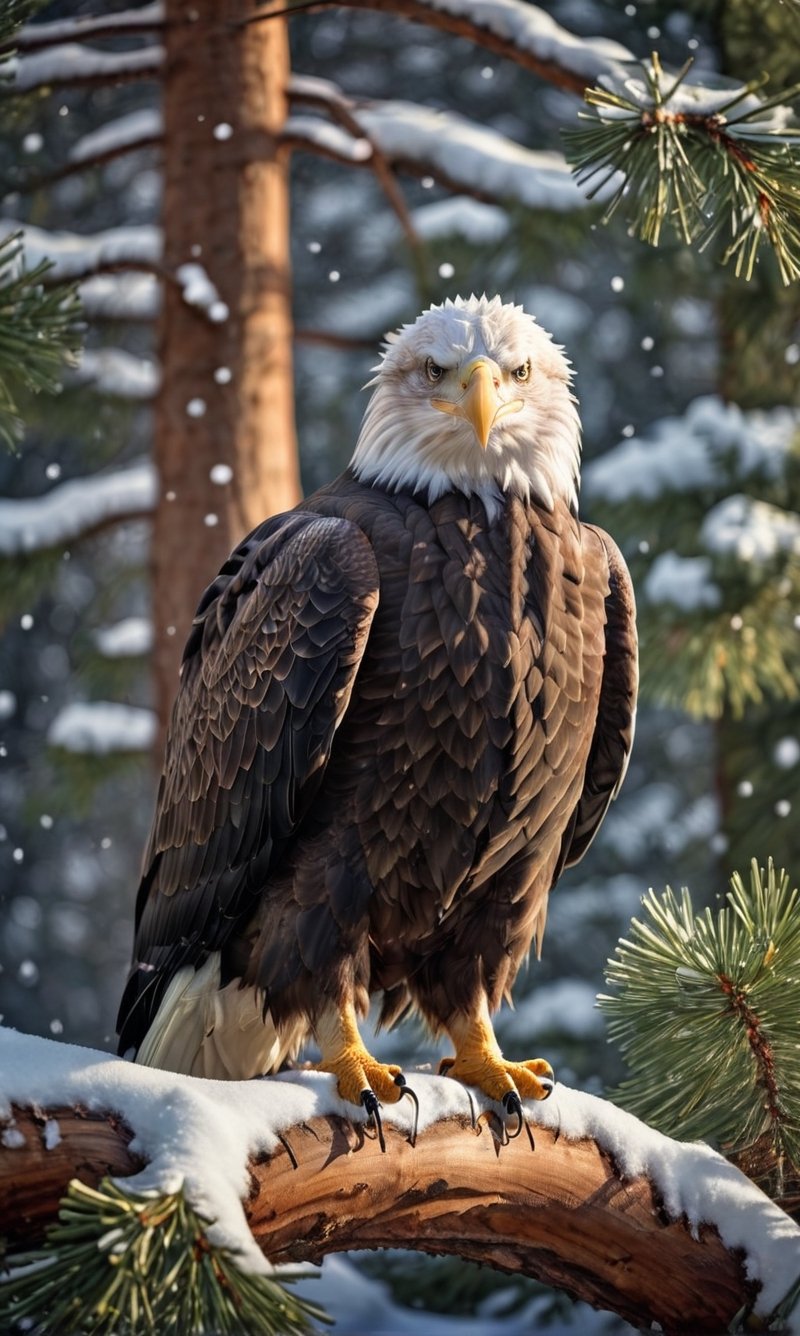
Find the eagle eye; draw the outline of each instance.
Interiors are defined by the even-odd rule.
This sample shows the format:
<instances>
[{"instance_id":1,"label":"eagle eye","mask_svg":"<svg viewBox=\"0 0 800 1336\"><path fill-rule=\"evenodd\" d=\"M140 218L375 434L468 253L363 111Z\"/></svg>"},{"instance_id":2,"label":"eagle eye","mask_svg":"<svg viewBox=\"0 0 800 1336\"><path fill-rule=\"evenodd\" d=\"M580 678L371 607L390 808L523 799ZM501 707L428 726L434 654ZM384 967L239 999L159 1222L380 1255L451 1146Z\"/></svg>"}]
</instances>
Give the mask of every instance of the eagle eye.
<instances>
[{"instance_id":1,"label":"eagle eye","mask_svg":"<svg viewBox=\"0 0 800 1336\"><path fill-rule=\"evenodd\" d=\"M434 384L440 381L444 374L444 368L434 362L432 358L427 358L425 365L426 373L429 381Z\"/></svg>"},{"instance_id":2,"label":"eagle eye","mask_svg":"<svg viewBox=\"0 0 800 1336\"><path fill-rule=\"evenodd\" d=\"M528 381L530 377L531 369L530 361L528 360L520 366L515 369L512 374L515 380L519 383L524 383Z\"/></svg>"}]
</instances>

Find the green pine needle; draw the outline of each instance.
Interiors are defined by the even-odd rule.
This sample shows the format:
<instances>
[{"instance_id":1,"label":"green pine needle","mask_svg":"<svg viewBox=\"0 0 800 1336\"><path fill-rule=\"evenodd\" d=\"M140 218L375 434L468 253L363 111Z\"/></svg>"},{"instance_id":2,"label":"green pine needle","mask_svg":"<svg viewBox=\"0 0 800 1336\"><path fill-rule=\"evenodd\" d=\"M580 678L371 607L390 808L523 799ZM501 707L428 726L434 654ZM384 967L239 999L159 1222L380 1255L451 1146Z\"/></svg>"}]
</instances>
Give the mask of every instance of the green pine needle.
<instances>
[{"instance_id":1,"label":"green pine needle","mask_svg":"<svg viewBox=\"0 0 800 1336\"><path fill-rule=\"evenodd\" d=\"M45 260L27 272L20 264L21 250L20 233L15 233L0 241L0 438L12 448L21 431L16 400L19 387L34 393L56 393L60 387L58 377L65 364L72 363L80 342L78 321L80 306L75 285L46 288L41 281L52 265Z\"/></svg>"},{"instance_id":2,"label":"green pine needle","mask_svg":"<svg viewBox=\"0 0 800 1336\"><path fill-rule=\"evenodd\" d=\"M749 886L735 873L724 909L695 914L688 889L678 898L669 887L660 898L652 890L642 899L646 919L632 921L630 939L621 941L607 968L607 983L618 991L598 1000L609 1017L609 1035L620 1047L632 1072L613 1097L638 1116L668 1134L684 1138L713 1140L781 1199L800 1178L800 918L798 892L770 860L765 871L752 860Z\"/></svg>"},{"instance_id":3,"label":"green pine needle","mask_svg":"<svg viewBox=\"0 0 800 1336\"><path fill-rule=\"evenodd\" d=\"M784 284L800 277L800 131L786 126L787 105L800 95L798 87L751 106L758 84L747 84L725 101L722 88L718 102L693 109L692 97L676 97L688 78L691 61L675 76L665 76L655 52L649 65L623 67L626 75L612 86L588 89L585 99L593 110L579 114L586 127L566 133L569 157L579 184L589 187L590 199L608 184L615 187L603 218L606 223L622 205L628 213L631 233L657 247L666 223L672 225L686 244L697 243L701 250L720 237L723 242L722 261L733 263L737 275L750 279L763 244L771 246ZM643 75L643 84L637 84L635 73Z\"/></svg>"},{"instance_id":4,"label":"green pine needle","mask_svg":"<svg viewBox=\"0 0 800 1336\"><path fill-rule=\"evenodd\" d=\"M5 1258L7 1274L0 1276L0 1330L6 1331L23 1321L35 1322L39 1332L62 1336L189 1336L193 1333L213 1333L217 1336L256 1332L263 1336L299 1336L312 1330L313 1321L329 1321L323 1311L287 1291L283 1285L298 1276L281 1270L280 1279L242 1272L231 1253L208 1242L207 1223L196 1214L181 1192L161 1196L131 1193L106 1178L97 1190L73 1179L60 1206L59 1217L42 1249Z\"/></svg>"}]
</instances>

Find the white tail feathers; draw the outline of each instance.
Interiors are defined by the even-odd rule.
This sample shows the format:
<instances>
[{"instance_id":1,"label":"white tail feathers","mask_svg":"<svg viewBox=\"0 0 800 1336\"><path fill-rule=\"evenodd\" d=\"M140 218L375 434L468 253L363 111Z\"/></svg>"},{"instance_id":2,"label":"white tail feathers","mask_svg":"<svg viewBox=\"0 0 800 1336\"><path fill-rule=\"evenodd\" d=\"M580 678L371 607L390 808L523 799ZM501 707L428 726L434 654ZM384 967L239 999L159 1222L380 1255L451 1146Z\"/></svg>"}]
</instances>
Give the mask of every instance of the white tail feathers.
<instances>
[{"instance_id":1,"label":"white tail feathers","mask_svg":"<svg viewBox=\"0 0 800 1336\"><path fill-rule=\"evenodd\" d=\"M158 1011L136 1055L136 1063L171 1071L213 1079L244 1080L276 1071L287 1057L295 1053L304 1035L295 1025L289 1033L279 1035L269 1015L263 1019L261 998L253 987L241 987L237 979L220 988L220 953L213 953L199 970L189 966L177 971L167 988Z\"/></svg>"}]
</instances>

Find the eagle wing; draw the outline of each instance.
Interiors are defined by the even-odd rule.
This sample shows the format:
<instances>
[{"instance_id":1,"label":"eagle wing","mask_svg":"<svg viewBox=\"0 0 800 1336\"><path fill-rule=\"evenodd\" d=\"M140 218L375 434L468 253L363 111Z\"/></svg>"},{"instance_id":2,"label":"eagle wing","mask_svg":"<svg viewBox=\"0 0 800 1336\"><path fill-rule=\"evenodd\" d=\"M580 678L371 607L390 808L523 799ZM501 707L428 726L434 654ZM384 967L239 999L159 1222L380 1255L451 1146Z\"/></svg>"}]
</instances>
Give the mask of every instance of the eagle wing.
<instances>
[{"instance_id":1,"label":"eagle wing","mask_svg":"<svg viewBox=\"0 0 800 1336\"><path fill-rule=\"evenodd\" d=\"M586 769L584 787L571 824L566 834L558 870L574 865L583 857L598 831L609 805L618 793L626 772L634 734L638 680L638 663L634 592L628 571L621 553L609 535L596 526L583 524L584 534L592 533L602 546L607 560L609 591L606 597L605 655L596 725Z\"/></svg>"},{"instance_id":2,"label":"eagle wing","mask_svg":"<svg viewBox=\"0 0 800 1336\"><path fill-rule=\"evenodd\" d=\"M261 526L235 551L201 601L184 655L180 685L168 733L165 762L137 900L134 964L119 1011L120 1050L137 1047L149 1027L171 976L182 964L201 964L208 952L220 949L253 907L271 871L298 826L322 780L334 733L345 714L378 600L378 571L371 545L360 528L346 520L293 511Z\"/></svg>"}]
</instances>

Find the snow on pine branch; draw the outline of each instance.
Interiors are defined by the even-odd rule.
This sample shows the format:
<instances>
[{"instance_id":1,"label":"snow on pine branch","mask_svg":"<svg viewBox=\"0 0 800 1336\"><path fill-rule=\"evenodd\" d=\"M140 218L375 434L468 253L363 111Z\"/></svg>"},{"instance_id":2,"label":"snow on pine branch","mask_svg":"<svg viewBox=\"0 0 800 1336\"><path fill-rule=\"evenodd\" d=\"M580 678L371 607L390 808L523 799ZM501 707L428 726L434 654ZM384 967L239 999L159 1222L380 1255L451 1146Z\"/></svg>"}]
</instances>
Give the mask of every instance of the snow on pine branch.
<instances>
[{"instance_id":1,"label":"snow on pine branch","mask_svg":"<svg viewBox=\"0 0 800 1336\"><path fill-rule=\"evenodd\" d=\"M364 1122L365 1112L341 1101L331 1075L315 1072L294 1072L247 1082L220 1082L182 1076L140 1066L94 1051L0 1028L0 1118L7 1120L6 1145L13 1141L12 1105L45 1109L80 1106L94 1112L114 1112L134 1131L130 1151L148 1161L145 1169L125 1181L127 1190L173 1192L181 1186L198 1214L215 1222L208 1232L211 1243L233 1250L242 1269L266 1275L271 1269L250 1233L243 1207L251 1188L248 1161L276 1150L282 1133L317 1116L336 1115ZM755 1314L771 1314L796 1280L800 1265L800 1228L737 1169L704 1144L679 1144L602 1099L558 1085L548 1102L525 1104L526 1119L574 1141L590 1138L611 1156L622 1178L648 1177L672 1219L685 1217L695 1233L703 1222L715 1226L727 1250L742 1249L747 1277L758 1290L754 1305ZM419 1099L419 1135L440 1119L465 1116L464 1088L449 1079L414 1072L414 1087ZM384 1107L382 1118L409 1133L413 1114L406 1101ZM494 1107L476 1090L472 1096L479 1111Z\"/></svg>"},{"instance_id":2,"label":"snow on pine branch","mask_svg":"<svg viewBox=\"0 0 800 1336\"><path fill-rule=\"evenodd\" d=\"M130 264L156 265L160 262L162 251L162 236L159 228L146 224L111 228L99 233L86 235L63 231L47 231L29 224L20 224L8 219L2 219L3 226L12 231L21 233L25 262L29 269L44 260L49 260L53 266L47 275L48 281L65 281L77 279L94 273L101 269Z\"/></svg>"},{"instance_id":3,"label":"snow on pine branch","mask_svg":"<svg viewBox=\"0 0 800 1336\"><path fill-rule=\"evenodd\" d=\"M100 157L150 144L161 138L163 131L163 118L159 108L142 108L110 121L80 138L69 151L69 162L76 164L90 162Z\"/></svg>"},{"instance_id":4,"label":"snow on pine branch","mask_svg":"<svg viewBox=\"0 0 800 1336\"><path fill-rule=\"evenodd\" d=\"M68 383L89 385L98 393L129 400L148 401L154 398L160 383L160 370L154 362L136 356L122 349L109 347L97 349L84 349L77 365L67 376Z\"/></svg>"},{"instance_id":5,"label":"snow on pine branch","mask_svg":"<svg viewBox=\"0 0 800 1336\"><path fill-rule=\"evenodd\" d=\"M544 64L552 64L577 74L588 83L596 82L602 75L614 72L618 63L634 59L632 53L618 42L604 37L586 37L578 36L564 28L544 10L520 0L419 0L420 7L451 15L512 44L518 51L528 53Z\"/></svg>"},{"instance_id":6,"label":"snow on pine branch","mask_svg":"<svg viewBox=\"0 0 800 1336\"><path fill-rule=\"evenodd\" d=\"M367 135L390 161L410 164L422 171L429 171L442 181L490 199L514 199L529 207L566 211L586 207L587 201L577 186L563 155L550 151L536 151L525 148L497 132L453 113L433 110L401 101L359 105L356 116Z\"/></svg>"},{"instance_id":7,"label":"snow on pine branch","mask_svg":"<svg viewBox=\"0 0 800 1336\"><path fill-rule=\"evenodd\" d=\"M83 314L92 319L150 321L155 319L159 312L161 296L160 284L155 275L141 272L120 272L122 273L96 275L82 282L78 288Z\"/></svg>"},{"instance_id":8,"label":"snow on pine branch","mask_svg":"<svg viewBox=\"0 0 800 1336\"><path fill-rule=\"evenodd\" d=\"M687 612L718 607L722 601L722 593L719 587L712 579L712 563L708 556L681 556L672 550L658 554L650 566L644 581L644 595L650 604L668 604Z\"/></svg>"},{"instance_id":9,"label":"snow on pine branch","mask_svg":"<svg viewBox=\"0 0 800 1336\"><path fill-rule=\"evenodd\" d=\"M512 199L531 207L565 211L586 207L587 201L575 183L564 156L556 152L529 150L494 130L459 115L403 101L349 100L333 82L305 75L293 75L288 90L292 105L308 105L328 113L334 124L312 116L291 116L285 130L290 139L354 164L369 165L373 146L390 165L437 177L446 186L487 200Z\"/></svg>"},{"instance_id":10,"label":"snow on pine branch","mask_svg":"<svg viewBox=\"0 0 800 1336\"><path fill-rule=\"evenodd\" d=\"M106 52L74 43L67 43L25 55L11 57L4 65L4 72L9 79L8 92L23 93L42 87L57 85L116 82L131 79L153 77L159 73L163 63L164 52L160 44L123 52Z\"/></svg>"},{"instance_id":11,"label":"snow on pine branch","mask_svg":"<svg viewBox=\"0 0 800 1336\"><path fill-rule=\"evenodd\" d=\"M111 754L149 752L155 743L158 729L156 713L152 710L114 702L95 701L91 702L72 702L63 707L48 727L47 738L48 745L74 754L104 756Z\"/></svg>"},{"instance_id":12,"label":"snow on pine branch","mask_svg":"<svg viewBox=\"0 0 800 1336\"><path fill-rule=\"evenodd\" d=\"M155 508L158 481L151 462L143 461L137 465L120 471L64 482L37 498L19 499L0 499L0 554L8 556L52 548L71 541L112 521L140 517Z\"/></svg>"},{"instance_id":13,"label":"snow on pine branch","mask_svg":"<svg viewBox=\"0 0 800 1336\"><path fill-rule=\"evenodd\" d=\"M764 501L742 494L737 494L725 498L712 508L705 517L700 532L701 541L706 550L712 553L735 556L739 561L761 563L771 560L783 551L800 556L800 515Z\"/></svg>"},{"instance_id":14,"label":"snow on pine branch","mask_svg":"<svg viewBox=\"0 0 800 1336\"><path fill-rule=\"evenodd\" d=\"M353 137L347 130L315 116L293 115L287 118L282 131L282 140L292 147L317 152L341 162L362 165L369 162L373 155L372 147L367 139Z\"/></svg>"},{"instance_id":15,"label":"snow on pine branch","mask_svg":"<svg viewBox=\"0 0 800 1336\"><path fill-rule=\"evenodd\" d=\"M715 396L702 396L691 402L682 416L669 416L652 424L646 436L628 438L583 468L583 494L618 505L636 499L652 501L666 492L686 492L724 483L731 470L731 459L737 477L760 473L769 479L780 478L800 427L800 410L786 407L748 412Z\"/></svg>"},{"instance_id":16,"label":"snow on pine branch","mask_svg":"<svg viewBox=\"0 0 800 1336\"><path fill-rule=\"evenodd\" d=\"M103 657L113 659L145 655L152 650L154 642L154 630L152 622L148 617L130 616L114 624L100 628L94 634L95 644Z\"/></svg>"},{"instance_id":17,"label":"snow on pine branch","mask_svg":"<svg viewBox=\"0 0 800 1336\"><path fill-rule=\"evenodd\" d=\"M14 47L23 50L105 36L123 35L161 26L164 20L164 7L160 0L134 9L111 14L89 15L28 24L14 37Z\"/></svg>"}]
</instances>

